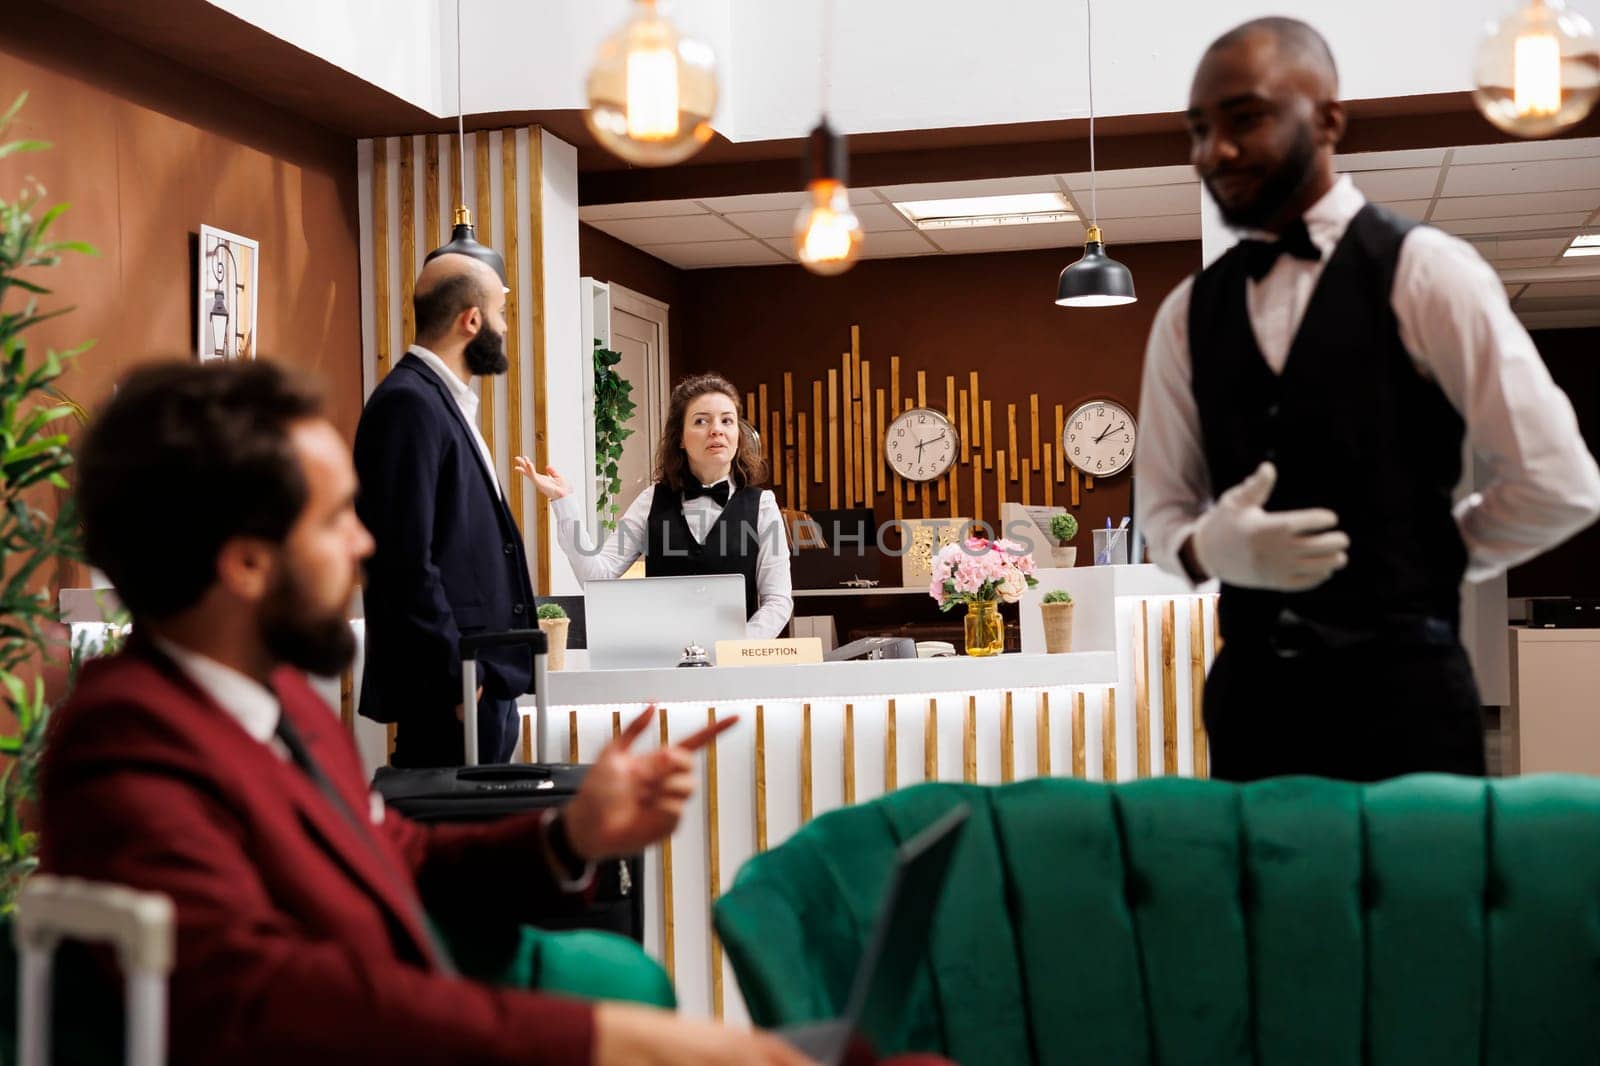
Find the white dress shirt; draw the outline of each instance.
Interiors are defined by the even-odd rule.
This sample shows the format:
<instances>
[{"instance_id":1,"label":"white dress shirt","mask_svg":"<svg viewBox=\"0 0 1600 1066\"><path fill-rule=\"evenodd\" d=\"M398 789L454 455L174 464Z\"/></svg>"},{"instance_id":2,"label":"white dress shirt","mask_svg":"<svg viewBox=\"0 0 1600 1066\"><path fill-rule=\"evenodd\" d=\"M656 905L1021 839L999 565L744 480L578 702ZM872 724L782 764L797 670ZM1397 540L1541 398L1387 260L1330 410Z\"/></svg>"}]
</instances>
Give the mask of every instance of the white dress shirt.
<instances>
[{"instance_id":1,"label":"white dress shirt","mask_svg":"<svg viewBox=\"0 0 1600 1066\"><path fill-rule=\"evenodd\" d=\"M1427 225L1412 228L1401 245L1391 297L1402 344L1423 376L1436 383L1465 422L1467 444L1489 472L1488 483L1456 504L1454 514L1469 555L1466 579L1480 582L1565 540L1600 516L1600 470L1580 435L1571 403L1551 378L1532 341L1511 310L1501 280L1468 243ZM1228 486L1210 485L1192 384L1188 331L1191 277L1175 287L1157 312L1147 349L1140 404L1141 438L1135 464L1138 521L1157 565L1187 577L1178 555L1199 517ZM1320 273L1365 199L1346 175L1303 215L1311 238L1323 257L1314 263L1283 254L1261 281L1246 281L1248 315L1261 353L1273 373L1280 373Z\"/></svg>"},{"instance_id":2,"label":"white dress shirt","mask_svg":"<svg viewBox=\"0 0 1600 1066\"><path fill-rule=\"evenodd\" d=\"M477 391L458 377L437 354L415 343L408 350L408 354L414 354L438 376L452 395L467 424L489 477L499 495L504 499L504 490L500 483L493 458L481 433L478 422L480 400Z\"/></svg>"},{"instance_id":3,"label":"white dress shirt","mask_svg":"<svg viewBox=\"0 0 1600 1066\"><path fill-rule=\"evenodd\" d=\"M618 520L617 528L598 549L587 537L581 501L573 494L554 501L553 508L557 521L557 540L581 581L614 579L621 576L643 553L647 543L646 527L655 488L654 484L645 488ZM790 620L793 605L790 560L781 512L772 491L761 490L757 521L758 554L757 569L758 610L747 620L747 639L764 640L779 637ZM724 508L708 495L683 501L684 517L692 536L701 545Z\"/></svg>"},{"instance_id":4,"label":"white dress shirt","mask_svg":"<svg viewBox=\"0 0 1600 1066\"><path fill-rule=\"evenodd\" d=\"M155 646L176 664L182 672L254 740L271 746L279 758L287 760L289 752L275 737L281 710L279 701L270 689L241 672L159 636L151 634Z\"/></svg>"}]
</instances>

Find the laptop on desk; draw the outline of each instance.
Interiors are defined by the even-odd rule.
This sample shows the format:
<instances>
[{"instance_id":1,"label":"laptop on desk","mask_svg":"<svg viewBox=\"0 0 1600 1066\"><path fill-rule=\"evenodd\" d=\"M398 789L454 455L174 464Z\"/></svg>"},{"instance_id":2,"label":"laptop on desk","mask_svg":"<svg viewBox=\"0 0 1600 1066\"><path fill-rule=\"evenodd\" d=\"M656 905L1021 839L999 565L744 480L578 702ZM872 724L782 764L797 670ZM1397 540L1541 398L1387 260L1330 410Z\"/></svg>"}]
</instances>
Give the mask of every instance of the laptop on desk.
<instances>
[{"instance_id":1,"label":"laptop on desk","mask_svg":"<svg viewBox=\"0 0 1600 1066\"><path fill-rule=\"evenodd\" d=\"M781 1028L774 1034L824 1066L836 1066L843 1062L852 1037L858 1035L878 1049L898 1039L915 977L927 953L935 911L942 896L951 857L970 814L970 806L961 803L898 848L894 867L856 971L845 1013L840 1018Z\"/></svg>"},{"instance_id":2,"label":"laptop on desk","mask_svg":"<svg viewBox=\"0 0 1600 1066\"><path fill-rule=\"evenodd\" d=\"M588 581L583 588L590 669L600 670L676 667L686 645L693 643L711 651L717 641L745 639L746 622L744 578L735 574Z\"/></svg>"}]
</instances>

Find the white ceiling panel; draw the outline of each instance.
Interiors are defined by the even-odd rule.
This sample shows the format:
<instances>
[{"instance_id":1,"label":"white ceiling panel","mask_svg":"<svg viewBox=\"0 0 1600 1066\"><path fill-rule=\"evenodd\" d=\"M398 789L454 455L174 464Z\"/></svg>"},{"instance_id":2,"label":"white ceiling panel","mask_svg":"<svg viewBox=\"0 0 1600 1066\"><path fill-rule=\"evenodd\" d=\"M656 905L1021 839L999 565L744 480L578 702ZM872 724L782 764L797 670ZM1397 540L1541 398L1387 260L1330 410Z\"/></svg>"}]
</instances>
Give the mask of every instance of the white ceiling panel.
<instances>
[{"instance_id":1,"label":"white ceiling panel","mask_svg":"<svg viewBox=\"0 0 1600 1066\"><path fill-rule=\"evenodd\" d=\"M1085 229L1082 224L1074 222L1017 226L979 227L926 231L922 234L943 250L954 252L983 252L1081 245L1085 238Z\"/></svg>"},{"instance_id":2,"label":"white ceiling panel","mask_svg":"<svg viewBox=\"0 0 1600 1066\"><path fill-rule=\"evenodd\" d=\"M899 211L888 204L876 203L864 203L854 205L854 209L866 232L911 229L911 225Z\"/></svg>"},{"instance_id":3,"label":"white ceiling panel","mask_svg":"<svg viewBox=\"0 0 1600 1066\"><path fill-rule=\"evenodd\" d=\"M1200 186L1198 182L1191 183L1101 190L1098 196L1099 218L1114 219L1198 213L1200 201ZM1077 197L1081 206L1088 210L1089 202L1088 194L1081 194Z\"/></svg>"},{"instance_id":4,"label":"white ceiling panel","mask_svg":"<svg viewBox=\"0 0 1600 1066\"><path fill-rule=\"evenodd\" d=\"M785 258L759 242L747 239L741 240L644 246L641 250L681 268L696 268L729 266L775 264L787 262Z\"/></svg>"},{"instance_id":5,"label":"white ceiling panel","mask_svg":"<svg viewBox=\"0 0 1600 1066\"><path fill-rule=\"evenodd\" d=\"M1361 171L1351 175L1356 185L1367 198L1378 202L1401 201L1423 198L1431 198L1438 182L1438 170L1434 168Z\"/></svg>"},{"instance_id":6,"label":"white ceiling panel","mask_svg":"<svg viewBox=\"0 0 1600 1066\"><path fill-rule=\"evenodd\" d=\"M670 243L710 241L741 238L743 234L715 214L694 215L639 219L626 219L595 222L597 227L617 238L639 246Z\"/></svg>"},{"instance_id":7,"label":"white ceiling panel","mask_svg":"<svg viewBox=\"0 0 1600 1066\"><path fill-rule=\"evenodd\" d=\"M592 223L607 220L645 218L699 214L704 211L694 200L677 200L619 204L580 206L579 215L581 221Z\"/></svg>"},{"instance_id":8,"label":"white ceiling panel","mask_svg":"<svg viewBox=\"0 0 1600 1066\"><path fill-rule=\"evenodd\" d=\"M1521 240L1496 239L1473 241L1482 256L1498 264L1501 260L1524 259L1549 259L1559 256L1570 241L1558 238Z\"/></svg>"},{"instance_id":9,"label":"white ceiling panel","mask_svg":"<svg viewBox=\"0 0 1600 1066\"><path fill-rule=\"evenodd\" d=\"M731 224L755 237L776 239L791 237L798 209L752 212L731 213L722 216Z\"/></svg>"},{"instance_id":10,"label":"white ceiling panel","mask_svg":"<svg viewBox=\"0 0 1600 1066\"><path fill-rule=\"evenodd\" d=\"M1436 167L1442 164L1447 148L1384 151L1335 156L1334 162L1337 170L1343 172L1430 167Z\"/></svg>"},{"instance_id":11,"label":"white ceiling panel","mask_svg":"<svg viewBox=\"0 0 1600 1066\"><path fill-rule=\"evenodd\" d=\"M1600 189L1600 159L1592 158L1546 160L1518 163L1498 163L1450 167L1442 193L1446 196L1471 196L1513 193L1531 193L1586 189Z\"/></svg>"},{"instance_id":12,"label":"white ceiling panel","mask_svg":"<svg viewBox=\"0 0 1600 1066\"><path fill-rule=\"evenodd\" d=\"M1108 221L1102 227L1112 255L1116 244L1193 240L1200 240L1201 224L1199 215L1197 211L1194 215L1180 215L1125 219Z\"/></svg>"},{"instance_id":13,"label":"white ceiling panel","mask_svg":"<svg viewBox=\"0 0 1600 1066\"><path fill-rule=\"evenodd\" d=\"M1096 180L1099 189L1103 189L1187 183L1197 181L1197 176L1192 166L1185 164L1098 172ZM1091 184L1090 173L1086 171L1062 175L1070 188L1076 191L1087 191Z\"/></svg>"},{"instance_id":14,"label":"white ceiling panel","mask_svg":"<svg viewBox=\"0 0 1600 1066\"><path fill-rule=\"evenodd\" d=\"M800 190L789 192L750 194L705 198L698 200L709 210L723 214L786 210L796 213L806 201L806 193ZM850 202L856 204L877 202L877 196L869 189L850 188Z\"/></svg>"},{"instance_id":15,"label":"white ceiling panel","mask_svg":"<svg viewBox=\"0 0 1600 1066\"><path fill-rule=\"evenodd\" d=\"M893 202L984 196L991 196L1060 191L1052 175L988 179L971 181L927 183L879 187L883 199Z\"/></svg>"},{"instance_id":16,"label":"white ceiling panel","mask_svg":"<svg viewBox=\"0 0 1600 1066\"><path fill-rule=\"evenodd\" d=\"M876 232L867 235L863 245L863 258L881 258L937 254L938 250L919 231L909 230Z\"/></svg>"},{"instance_id":17,"label":"white ceiling panel","mask_svg":"<svg viewBox=\"0 0 1600 1066\"><path fill-rule=\"evenodd\" d=\"M1445 220L1578 211L1593 211L1600 207L1600 191L1585 190L1542 193L1515 193L1488 196L1444 197L1440 199L1433 213L1433 220Z\"/></svg>"},{"instance_id":18,"label":"white ceiling panel","mask_svg":"<svg viewBox=\"0 0 1600 1066\"><path fill-rule=\"evenodd\" d=\"M1433 221L1439 228L1456 235L1500 234L1512 234L1523 231L1563 228L1575 230L1584 224L1590 214L1586 210L1552 214L1518 215L1487 218Z\"/></svg>"},{"instance_id":19,"label":"white ceiling panel","mask_svg":"<svg viewBox=\"0 0 1600 1066\"><path fill-rule=\"evenodd\" d=\"M1529 286L1526 295L1531 298L1584 298L1600 308L1600 278L1591 278L1586 280L1557 282L1541 282Z\"/></svg>"},{"instance_id":20,"label":"white ceiling panel","mask_svg":"<svg viewBox=\"0 0 1600 1066\"><path fill-rule=\"evenodd\" d=\"M1584 157L1600 157L1600 138L1575 138L1564 140L1544 140L1522 141L1491 145L1470 146L1457 148L1453 157L1453 165L1462 165L1507 162L1522 162L1549 159Z\"/></svg>"},{"instance_id":21,"label":"white ceiling panel","mask_svg":"<svg viewBox=\"0 0 1600 1066\"><path fill-rule=\"evenodd\" d=\"M1503 274L1515 270L1533 268L1547 268L1553 265L1551 257L1541 257L1539 258L1519 258L1493 259L1492 264L1495 269ZM1479 248L1481 255L1483 250Z\"/></svg>"},{"instance_id":22,"label":"white ceiling panel","mask_svg":"<svg viewBox=\"0 0 1600 1066\"><path fill-rule=\"evenodd\" d=\"M1407 200L1383 202L1381 205L1402 216L1419 222L1424 218L1431 203L1431 199L1418 199L1416 200Z\"/></svg>"}]
</instances>

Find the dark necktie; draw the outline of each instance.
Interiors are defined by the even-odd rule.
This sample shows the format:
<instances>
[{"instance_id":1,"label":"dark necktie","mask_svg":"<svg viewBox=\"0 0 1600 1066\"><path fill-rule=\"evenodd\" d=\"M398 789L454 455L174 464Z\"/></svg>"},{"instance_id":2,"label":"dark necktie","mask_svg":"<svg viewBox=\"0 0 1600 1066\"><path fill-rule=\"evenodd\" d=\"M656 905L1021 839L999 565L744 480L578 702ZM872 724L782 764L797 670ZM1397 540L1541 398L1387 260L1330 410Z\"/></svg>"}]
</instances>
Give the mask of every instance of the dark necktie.
<instances>
[{"instance_id":1,"label":"dark necktie","mask_svg":"<svg viewBox=\"0 0 1600 1066\"><path fill-rule=\"evenodd\" d=\"M715 501L720 507L725 507L730 496L730 484L725 480L711 486L702 486L693 480L684 487L683 498L685 502L696 497L705 496Z\"/></svg>"},{"instance_id":2,"label":"dark necktie","mask_svg":"<svg viewBox=\"0 0 1600 1066\"><path fill-rule=\"evenodd\" d=\"M439 969L452 975L456 972L447 948L439 938L422 907L410 878L396 868L391 858L373 837L369 827L353 810L313 758L297 731L284 713L280 712L275 734L290 754L291 759L319 789L327 800L351 825L356 834L373 850L382 864L394 873L400 896L410 904L414 921L423 932Z\"/></svg>"},{"instance_id":3,"label":"dark necktie","mask_svg":"<svg viewBox=\"0 0 1600 1066\"><path fill-rule=\"evenodd\" d=\"M1248 239L1241 240L1238 245L1245 257L1246 269L1252 280L1259 281L1269 273L1279 256L1286 254L1306 261L1317 262L1322 258L1321 252L1312 241L1303 218L1297 220L1275 241Z\"/></svg>"}]
</instances>

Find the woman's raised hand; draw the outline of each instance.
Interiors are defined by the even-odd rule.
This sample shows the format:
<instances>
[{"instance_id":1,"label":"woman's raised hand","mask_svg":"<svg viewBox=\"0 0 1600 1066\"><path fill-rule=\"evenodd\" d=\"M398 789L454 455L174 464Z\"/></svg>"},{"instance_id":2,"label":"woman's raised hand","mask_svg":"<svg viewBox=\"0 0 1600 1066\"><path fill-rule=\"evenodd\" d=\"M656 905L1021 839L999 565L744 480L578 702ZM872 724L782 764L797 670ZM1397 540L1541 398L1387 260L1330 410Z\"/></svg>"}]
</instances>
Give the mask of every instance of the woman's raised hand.
<instances>
[{"instance_id":1,"label":"woman's raised hand","mask_svg":"<svg viewBox=\"0 0 1600 1066\"><path fill-rule=\"evenodd\" d=\"M567 496L571 491L570 484L551 466L547 466L542 474L537 471L532 460L526 456L520 455L513 458L513 467L515 472L531 480L539 492L547 498L554 500Z\"/></svg>"}]
</instances>

